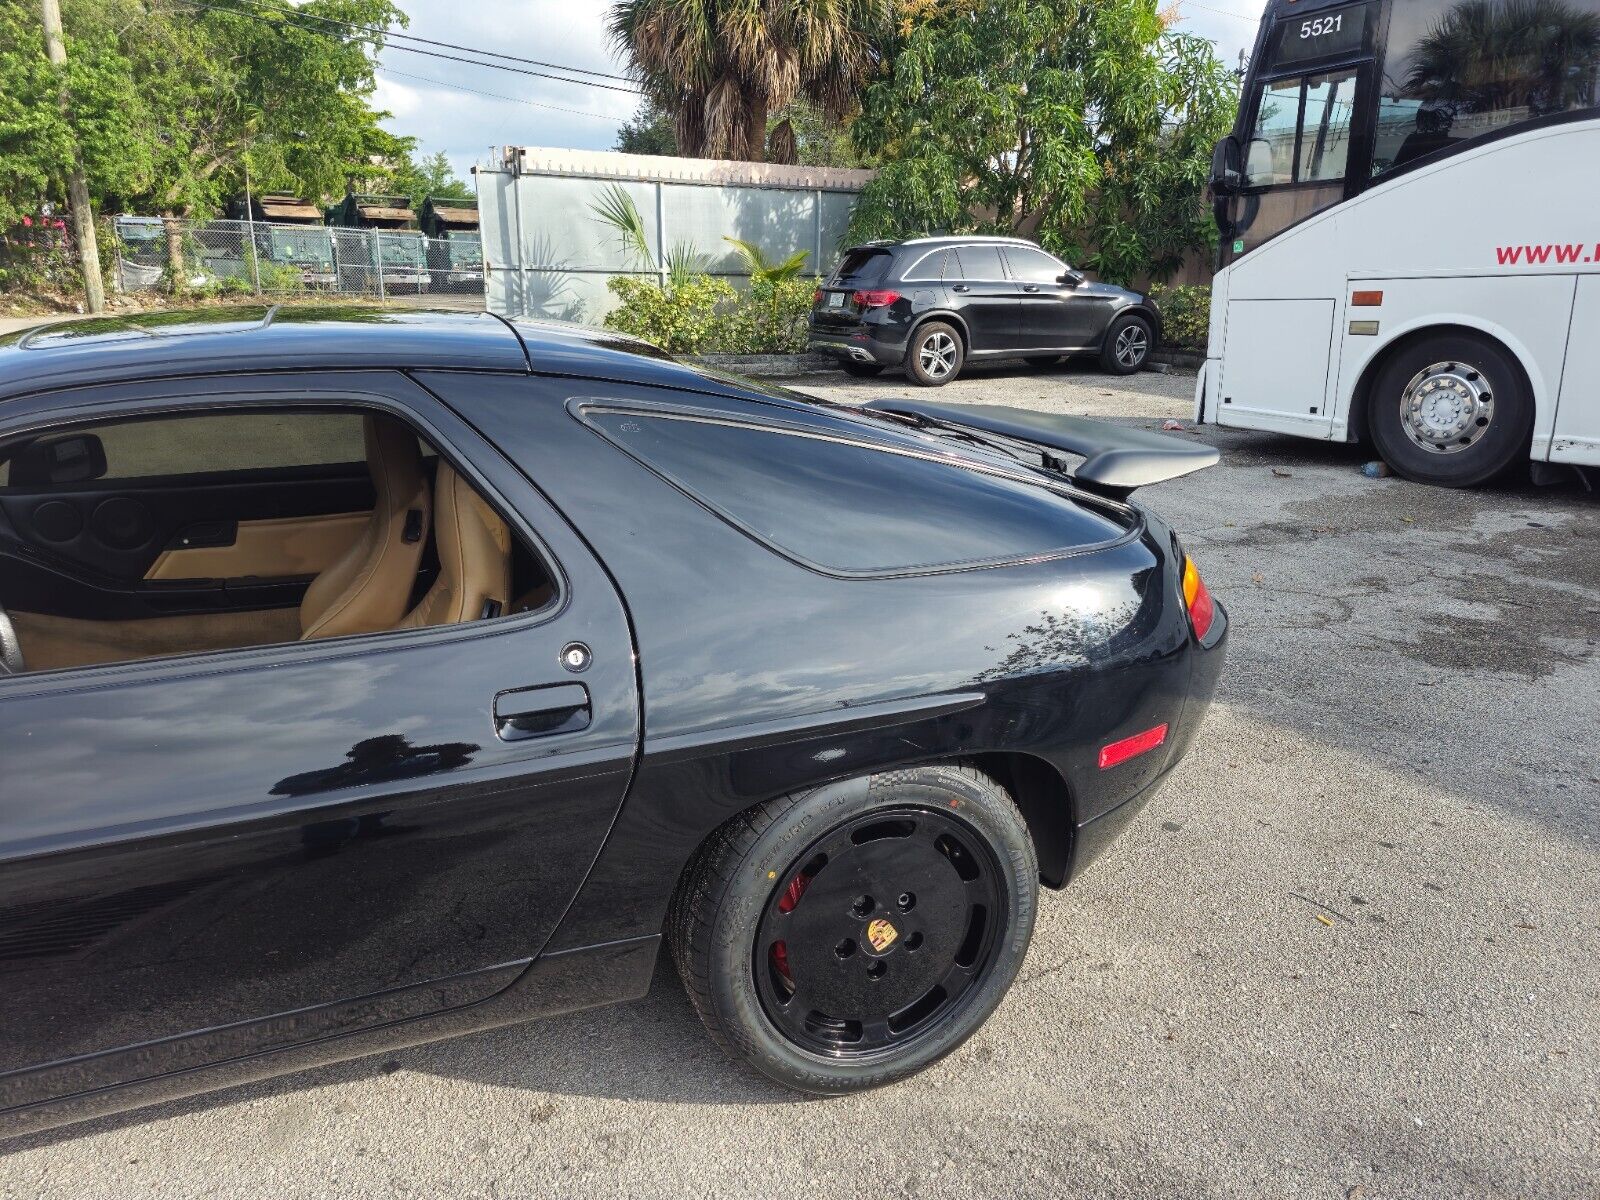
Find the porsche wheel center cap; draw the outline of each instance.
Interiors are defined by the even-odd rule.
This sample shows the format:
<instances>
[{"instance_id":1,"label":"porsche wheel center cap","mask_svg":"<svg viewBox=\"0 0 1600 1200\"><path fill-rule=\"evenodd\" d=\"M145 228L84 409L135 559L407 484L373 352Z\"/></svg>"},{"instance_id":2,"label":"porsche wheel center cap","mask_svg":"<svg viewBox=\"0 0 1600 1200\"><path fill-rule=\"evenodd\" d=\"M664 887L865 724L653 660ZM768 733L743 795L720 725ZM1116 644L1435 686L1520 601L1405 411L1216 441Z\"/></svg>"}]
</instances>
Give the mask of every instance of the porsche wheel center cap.
<instances>
[{"instance_id":1,"label":"porsche wheel center cap","mask_svg":"<svg viewBox=\"0 0 1600 1200\"><path fill-rule=\"evenodd\" d=\"M878 918L868 923L865 930L864 940L871 953L881 955L887 952L899 938L899 932L888 919Z\"/></svg>"}]
</instances>

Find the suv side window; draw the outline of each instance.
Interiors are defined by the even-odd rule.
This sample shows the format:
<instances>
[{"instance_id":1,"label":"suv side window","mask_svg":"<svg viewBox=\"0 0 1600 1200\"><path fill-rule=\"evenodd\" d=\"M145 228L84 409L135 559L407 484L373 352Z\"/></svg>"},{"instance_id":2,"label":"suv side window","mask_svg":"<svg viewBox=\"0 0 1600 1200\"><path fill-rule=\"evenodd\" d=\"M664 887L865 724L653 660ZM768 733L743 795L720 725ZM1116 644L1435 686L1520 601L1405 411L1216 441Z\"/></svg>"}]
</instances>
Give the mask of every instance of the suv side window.
<instances>
[{"instance_id":1,"label":"suv side window","mask_svg":"<svg viewBox=\"0 0 1600 1200\"><path fill-rule=\"evenodd\" d=\"M1057 283L1067 270L1067 266L1043 251L1027 247L1008 246L1005 252L1013 277L1019 281L1030 283Z\"/></svg>"},{"instance_id":2,"label":"suv side window","mask_svg":"<svg viewBox=\"0 0 1600 1200\"><path fill-rule=\"evenodd\" d=\"M915 262L904 278L908 281L939 281L946 275L945 262L949 252L941 249L927 252Z\"/></svg>"},{"instance_id":3,"label":"suv side window","mask_svg":"<svg viewBox=\"0 0 1600 1200\"><path fill-rule=\"evenodd\" d=\"M992 245L974 244L960 247L960 259L963 278L974 280L1003 280L1007 278L998 248Z\"/></svg>"}]
</instances>

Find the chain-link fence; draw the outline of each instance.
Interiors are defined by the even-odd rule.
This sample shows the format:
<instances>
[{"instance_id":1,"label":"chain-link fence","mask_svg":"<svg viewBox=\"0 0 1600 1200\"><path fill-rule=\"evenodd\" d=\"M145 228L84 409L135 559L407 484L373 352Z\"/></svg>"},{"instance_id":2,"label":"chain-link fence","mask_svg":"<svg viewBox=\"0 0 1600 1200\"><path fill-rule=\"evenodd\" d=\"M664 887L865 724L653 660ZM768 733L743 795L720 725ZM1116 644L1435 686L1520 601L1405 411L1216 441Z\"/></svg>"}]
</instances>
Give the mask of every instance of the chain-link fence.
<instances>
[{"instance_id":1,"label":"chain-link fence","mask_svg":"<svg viewBox=\"0 0 1600 1200\"><path fill-rule=\"evenodd\" d=\"M156 293L175 296L258 295L279 298L322 294L364 297L401 303L441 303L477 308L483 306L484 278L481 242L476 232L429 239L419 231L366 229L308 224L282 224L231 220L195 221L171 218L120 216L106 222L112 263L108 287L123 294Z\"/></svg>"}]
</instances>

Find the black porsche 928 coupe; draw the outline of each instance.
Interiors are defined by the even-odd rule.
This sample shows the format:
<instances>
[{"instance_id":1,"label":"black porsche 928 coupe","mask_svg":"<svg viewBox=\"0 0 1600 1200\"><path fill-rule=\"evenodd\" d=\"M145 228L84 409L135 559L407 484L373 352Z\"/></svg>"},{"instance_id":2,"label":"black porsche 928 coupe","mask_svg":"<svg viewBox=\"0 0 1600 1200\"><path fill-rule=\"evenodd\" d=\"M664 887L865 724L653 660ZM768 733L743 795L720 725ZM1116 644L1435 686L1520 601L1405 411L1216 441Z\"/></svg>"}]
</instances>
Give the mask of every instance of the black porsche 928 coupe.
<instances>
[{"instance_id":1,"label":"black porsche 928 coupe","mask_svg":"<svg viewBox=\"0 0 1600 1200\"><path fill-rule=\"evenodd\" d=\"M1126 498L1134 488L1209 465L1216 452L1139 430L1001 408L886 401L853 408L694 370L626 338L476 314L237 309L88 321L0 338L0 1128L13 1133L370 1052L645 994L663 940L707 1028L726 1049L775 1081L818 1094L882 1085L923 1068L971 1035L1007 991L1029 943L1039 885L1062 887L1124 827L1193 741L1222 664L1227 620L1168 526Z\"/></svg>"}]
</instances>

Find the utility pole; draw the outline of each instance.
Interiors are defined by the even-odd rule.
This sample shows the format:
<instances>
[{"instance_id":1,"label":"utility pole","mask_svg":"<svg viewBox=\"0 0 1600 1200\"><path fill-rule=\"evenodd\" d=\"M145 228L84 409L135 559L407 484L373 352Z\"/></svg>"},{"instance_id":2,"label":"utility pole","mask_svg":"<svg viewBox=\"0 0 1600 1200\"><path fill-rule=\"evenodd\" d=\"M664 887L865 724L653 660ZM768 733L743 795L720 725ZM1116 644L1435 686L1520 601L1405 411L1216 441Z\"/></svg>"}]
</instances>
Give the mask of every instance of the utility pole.
<instances>
[{"instance_id":1,"label":"utility pole","mask_svg":"<svg viewBox=\"0 0 1600 1200\"><path fill-rule=\"evenodd\" d=\"M97 240L90 201L85 179L81 149L74 140L73 160L68 183L69 204L72 218L74 235L79 249L88 311L94 315L104 312L104 290L100 267ZM58 0L41 0L44 35L49 60L58 70L65 67L66 55ZM64 73L60 104L63 116L69 116L69 97L65 86Z\"/></svg>"}]
</instances>

